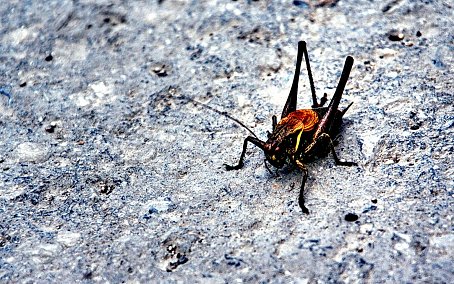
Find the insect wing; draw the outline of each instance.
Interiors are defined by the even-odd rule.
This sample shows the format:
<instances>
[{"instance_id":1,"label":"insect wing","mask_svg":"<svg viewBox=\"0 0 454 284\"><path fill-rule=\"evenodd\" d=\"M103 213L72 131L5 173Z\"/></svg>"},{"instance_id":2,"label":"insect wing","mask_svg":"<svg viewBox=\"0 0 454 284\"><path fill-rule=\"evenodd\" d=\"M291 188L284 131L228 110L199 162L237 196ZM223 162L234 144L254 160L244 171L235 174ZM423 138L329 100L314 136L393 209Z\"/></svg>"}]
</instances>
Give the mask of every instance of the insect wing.
<instances>
[{"instance_id":1,"label":"insect wing","mask_svg":"<svg viewBox=\"0 0 454 284\"><path fill-rule=\"evenodd\" d=\"M291 113L286 117L280 120L277 125L275 130L269 140L270 141L276 140L279 143L283 141L287 137L300 131L305 132L313 130L319 122L319 115L314 110L306 109L298 110Z\"/></svg>"}]
</instances>

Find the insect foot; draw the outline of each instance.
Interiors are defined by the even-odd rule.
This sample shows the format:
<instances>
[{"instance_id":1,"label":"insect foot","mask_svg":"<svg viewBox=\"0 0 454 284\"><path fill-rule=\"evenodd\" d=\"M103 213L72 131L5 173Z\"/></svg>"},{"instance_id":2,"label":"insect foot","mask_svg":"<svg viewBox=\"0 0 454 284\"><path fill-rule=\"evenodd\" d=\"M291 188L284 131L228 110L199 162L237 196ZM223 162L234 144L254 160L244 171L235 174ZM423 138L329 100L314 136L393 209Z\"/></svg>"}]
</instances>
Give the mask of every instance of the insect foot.
<instances>
[{"instance_id":1,"label":"insect foot","mask_svg":"<svg viewBox=\"0 0 454 284\"><path fill-rule=\"evenodd\" d=\"M244 166L243 163L241 163L235 166L227 165L228 164L223 164L225 167L227 171L235 170L239 170L240 169Z\"/></svg>"}]
</instances>

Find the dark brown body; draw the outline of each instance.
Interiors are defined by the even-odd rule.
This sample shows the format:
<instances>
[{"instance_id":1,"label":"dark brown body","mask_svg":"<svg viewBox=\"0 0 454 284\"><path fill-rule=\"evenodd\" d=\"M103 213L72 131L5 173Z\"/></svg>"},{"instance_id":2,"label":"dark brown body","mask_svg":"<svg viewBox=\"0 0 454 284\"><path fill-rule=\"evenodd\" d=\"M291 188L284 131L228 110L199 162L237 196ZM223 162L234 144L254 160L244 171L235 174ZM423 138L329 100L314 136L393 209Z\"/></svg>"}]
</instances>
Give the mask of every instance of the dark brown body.
<instances>
[{"instance_id":1,"label":"dark brown body","mask_svg":"<svg viewBox=\"0 0 454 284\"><path fill-rule=\"evenodd\" d=\"M234 166L225 165L227 170L236 170L243 167L243 162L248 142L252 143L264 151L267 161L277 168L281 168L286 163L290 163L303 170L303 178L300 191L299 200L299 204L304 213L310 213L304 204L304 188L308 173L305 163L310 161L319 156L323 156L328 154L330 150L337 165L351 166L356 164L352 162L344 162L339 160L334 149L332 138L336 137L342 124L342 117L348 109L350 105L342 111L338 110L339 104L353 64L353 57L347 56L342 74L335 92L327 108L323 106L327 102L326 94L318 104L315 92L306 45L304 41L298 42L298 53L295 74L291 90L281 116L281 120L278 123L275 115L272 122L273 132L268 134L268 138L266 142L262 141L256 137L249 136L244 140L243 148L238 165ZM308 109L296 110L298 83L303 54L305 57L312 94L313 104L312 109Z\"/></svg>"},{"instance_id":2,"label":"dark brown body","mask_svg":"<svg viewBox=\"0 0 454 284\"><path fill-rule=\"evenodd\" d=\"M323 131L320 130L321 121L329 108L322 108L297 110L291 113L280 121L269 136L264 146L266 150L271 151L274 155L267 157L267 160L274 166L278 168L282 167L286 161L298 160L304 163L312 161L317 157L325 156L328 154L329 148L324 147L324 145L313 145L312 147L320 146L316 149L315 147L312 151L307 151L309 147L313 144L316 133L325 133L334 138L339 132L342 122L342 116L343 114L340 110L335 113L333 124L330 128Z\"/></svg>"}]
</instances>

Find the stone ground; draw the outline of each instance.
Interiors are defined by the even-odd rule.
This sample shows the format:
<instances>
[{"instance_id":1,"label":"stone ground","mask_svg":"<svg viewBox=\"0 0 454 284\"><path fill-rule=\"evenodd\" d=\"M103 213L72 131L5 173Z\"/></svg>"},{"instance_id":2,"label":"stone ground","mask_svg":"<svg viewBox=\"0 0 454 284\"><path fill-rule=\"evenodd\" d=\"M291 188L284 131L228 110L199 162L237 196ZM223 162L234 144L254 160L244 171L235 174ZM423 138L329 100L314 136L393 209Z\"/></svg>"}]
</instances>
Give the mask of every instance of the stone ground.
<instances>
[{"instance_id":1,"label":"stone ground","mask_svg":"<svg viewBox=\"0 0 454 284\"><path fill-rule=\"evenodd\" d=\"M453 177L454 173L453 3L449 1L413 1L407 0L365 1L185 1L53 0L49 1L4 1L0 9L0 283L145 282L318 282L420 282L453 283L454 277ZM193 98L241 120L263 139L271 128L271 115L280 114L290 88L299 40L307 41L317 92L332 95L347 55L355 57L355 64L340 106L355 102L347 114L337 150L341 158L358 162L358 167L337 167L330 156L309 164L307 204L311 214L303 215L296 202L302 173L289 167L280 170L278 178L265 169L263 152L251 146L243 170L226 172L222 163L236 163L247 132L225 117L189 101ZM300 79L300 107L310 107L310 91L304 67Z\"/></svg>"}]
</instances>

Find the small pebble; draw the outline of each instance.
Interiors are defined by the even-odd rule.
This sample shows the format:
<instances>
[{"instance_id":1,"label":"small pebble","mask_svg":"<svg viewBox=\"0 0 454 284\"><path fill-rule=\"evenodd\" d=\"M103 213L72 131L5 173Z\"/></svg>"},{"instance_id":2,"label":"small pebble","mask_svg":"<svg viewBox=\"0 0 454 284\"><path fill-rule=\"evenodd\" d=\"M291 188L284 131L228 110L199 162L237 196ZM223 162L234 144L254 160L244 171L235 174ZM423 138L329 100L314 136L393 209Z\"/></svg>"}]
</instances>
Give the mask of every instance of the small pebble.
<instances>
[{"instance_id":1,"label":"small pebble","mask_svg":"<svg viewBox=\"0 0 454 284\"><path fill-rule=\"evenodd\" d=\"M392 41L400 41L404 39L404 34L400 33L391 33L388 35L388 39Z\"/></svg>"},{"instance_id":2,"label":"small pebble","mask_svg":"<svg viewBox=\"0 0 454 284\"><path fill-rule=\"evenodd\" d=\"M55 122L51 122L48 126L45 127L45 131L49 133L54 133L55 131L56 126L57 126Z\"/></svg>"},{"instance_id":3,"label":"small pebble","mask_svg":"<svg viewBox=\"0 0 454 284\"><path fill-rule=\"evenodd\" d=\"M353 213L349 213L347 214L346 214L344 218L346 220L344 221L353 222L359 219L358 215L357 215Z\"/></svg>"},{"instance_id":4,"label":"small pebble","mask_svg":"<svg viewBox=\"0 0 454 284\"><path fill-rule=\"evenodd\" d=\"M164 77L168 76L168 67L166 65L162 64L163 65L158 65L151 68L151 71L157 75L159 77Z\"/></svg>"}]
</instances>

